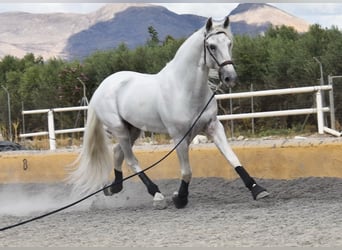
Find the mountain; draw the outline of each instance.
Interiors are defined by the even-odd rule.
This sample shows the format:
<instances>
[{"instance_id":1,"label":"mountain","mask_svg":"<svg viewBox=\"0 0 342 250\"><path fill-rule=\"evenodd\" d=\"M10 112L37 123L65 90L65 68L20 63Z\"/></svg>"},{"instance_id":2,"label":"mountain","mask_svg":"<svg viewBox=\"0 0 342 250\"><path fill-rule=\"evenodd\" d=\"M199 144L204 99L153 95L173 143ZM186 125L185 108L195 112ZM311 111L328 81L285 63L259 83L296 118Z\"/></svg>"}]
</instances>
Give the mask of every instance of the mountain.
<instances>
[{"instance_id":1,"label":"mountain","mask_svg":"<svg viewBox=\"0 0 342 250\"><path fill-rule=\"evenodd\" d=\"M149 37L148 28L151 25L158 33L159 39L163 40L167 36L169 35L175 38L187 37L195 31L204 25L206 18L193 15L179 15L170 11L163 7L153 6L146 6L144 7L131 7L119 13L117 13L115 17L107 21L99 22L95 24L87 29L73 35L68 40L67 45L64 50L64 53L70 55L71 58L76 57L83 57L88 55L90 51L102 50L117 47L120 43L124 43L130 48L134 48L147 42Z\"/></svg>"},{"instance_id":2,"label":"mountain","mask_svg":"<svg viewBox=\"0 0 342 250\"><path fill-rule=\"evenodd\" d=\"M128 8L134 6L145 6L145 4L123 4L109 4L95 12L88 14L73 14L65 13L35 14L23 12L16 12L0 13L0 58L8 54L19 57L23 57L27 53L32 53L43 56L44 58L57 57L66 58L69 56L63 52L69 38L73 35L87 29L98 22L105 21L115 18L116 13L123 11Z\"/></svg>"},{"instance_id":3,"label":"mountain","mask_svg":"<svg viewBox=\"0 0 342 250\"><path fill-rule=\"evenodd\" d=\"M255 35L263 33L271 26L269 25L278 26L283 25L293 27L296 31L301 32L307 32L309 28L309 24L304 20L287 13L275 7L268 4L258 3L244 3L238 5L235 9L231 11L230 15L230 19L232 23L232 32L235 34L244 34Z\"/></svg>"},{"instance_id":4,"label":"mountain","mask_svg":"<svg viewBox=\"0 0 342 250\"><path fill-rule=\"evenodd\" d=\"M162 40L168 35L177 38L186 37L204 25L206 18L194 15L179 15L166 9L166 8L148 4L118 3L114 4L108 4L96 11L88 14L71 14L67 13L37 14L17 12L0 13L0 58L9 54L22 58L27 52L42 56L46 59L52 57L60 57L64 59L81 59L97 50L103 50L116 47L119 43L124 43L131 48L145 44L149 37L148 27L153 26L158 33L158 37ZM304 21L270 5L257 3L253 4L244 3L237 6L231 13L232 33L237 34L246 34L253 35L260 34L266 31L270 25L286 25L294 27L298 32L304 32L308 30L309 25Z\"/></svg>"},{"instance_id":5,"label":"mountain","mask_svg":"<svg viewBox=\"0 0 342 250\"><path fill-rule=\"evenodd\" d=\"M65 43L71 34L78 32L83 29L87 28L87 24L89 21L86 16L74 14L63 14L59 13L53 14L35 14L19 12L18 12L0 14L0 57L9 54L20 57L24 56L27 52L42 55L44 58L54 56L62 56L61 52L65 46Z\"/></svg>"}]
</instances>

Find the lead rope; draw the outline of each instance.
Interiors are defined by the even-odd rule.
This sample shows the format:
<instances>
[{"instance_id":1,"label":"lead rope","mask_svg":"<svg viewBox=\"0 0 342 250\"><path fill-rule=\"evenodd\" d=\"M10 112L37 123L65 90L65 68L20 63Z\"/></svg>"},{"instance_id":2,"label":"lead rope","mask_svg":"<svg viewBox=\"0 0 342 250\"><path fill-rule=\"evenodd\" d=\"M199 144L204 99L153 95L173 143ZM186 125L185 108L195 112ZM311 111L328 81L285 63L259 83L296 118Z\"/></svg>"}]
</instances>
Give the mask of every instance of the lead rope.
<instances>
[{"instance_id":1,"label":"lead rope","mask_svg":"<svg viewBox=\"0 0 342 250\"><path fill-rule=\"evenodd\" d=\"M178 143L166 154L159 160L144 169L125 178L115 183L110 184L74 202L60 208L44 214L24 221L8 226L0 228L0 232L4 231L26 224L60 212L76 205L103 191L108 188L122 183L127 180L132 178L156 166L163 161L176 150L178 146L182 143L191 132L194 127L209 105L214 98L217 91L221 86L222 82L220 81L216 86L215 90L210 98L202 110L197 117L188 130ZM208 50L210 54L220 68L228 64L233 64L233 61L227 61L220 64L214 56L210 52L210 50ZM209 36L204 39L204 61L206 65L206 51L207 49L205 45L206 40ZM219 32L211 35L216 35L222 32Z\"/></svg>"},{"instance_id":2,"label":"lead rope","mask_svg":"<svg viewBox=\"0 0 342 250\"><path fill-rule=\"evenodd\" d=\"M24 221L11 225L1 228L0 227L0 231L4 231L29 223L60 212L76 205L103 191L108 188L113 186L118 185L131 178L142 173L143 173L156 166L163 161L176 150L176 149L186 138L191 132L194 127L209 105L215 96L215 93L219 87L220 86L218 86L202 110L192 124L188 130L178 143L166 154L159 160L142 170L127 177L116 183L113 183L102 188L74 202L60 208L44 214Z\"/></svg>"}]
</instances>

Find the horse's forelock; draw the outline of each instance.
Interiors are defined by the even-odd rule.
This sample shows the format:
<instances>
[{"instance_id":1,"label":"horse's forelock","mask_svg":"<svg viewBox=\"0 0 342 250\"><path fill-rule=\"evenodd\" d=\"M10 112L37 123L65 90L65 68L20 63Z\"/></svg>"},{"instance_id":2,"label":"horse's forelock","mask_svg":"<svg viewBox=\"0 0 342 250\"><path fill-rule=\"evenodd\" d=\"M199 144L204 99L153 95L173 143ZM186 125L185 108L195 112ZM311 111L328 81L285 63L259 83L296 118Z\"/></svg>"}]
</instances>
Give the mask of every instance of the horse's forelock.
<instances>
[{"instance_id":1,"label":"horse's forelock","mask_svg":"<svg viewBox=\"0 0 342 250\"><path fill-rule=\"evenodd\" d=\"M229 26L226 28L224 28L220 25L216 25L218 26L214 26L211 31L207 34L206 35L206 36L210 36L210 34L223 33L227 35L230 40L233 40L233 32L232 34L231 30Z\"/></svg>"}]
</instances>

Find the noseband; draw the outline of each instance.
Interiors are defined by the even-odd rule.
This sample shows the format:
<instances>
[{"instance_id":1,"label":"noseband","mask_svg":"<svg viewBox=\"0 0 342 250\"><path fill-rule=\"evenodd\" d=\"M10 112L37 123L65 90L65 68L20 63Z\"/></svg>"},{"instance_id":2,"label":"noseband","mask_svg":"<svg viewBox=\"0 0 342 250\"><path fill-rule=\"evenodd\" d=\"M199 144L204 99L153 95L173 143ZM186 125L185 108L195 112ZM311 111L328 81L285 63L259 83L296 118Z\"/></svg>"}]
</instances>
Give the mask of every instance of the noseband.
<instances>
[{"instance_id":1,"label":"noseband","mask_svg":"<svg viewBox=\"0 0 342 250\"><path fill-rule=\"evenodd\" d=\"M206 36L204 40L204 64L206 64L206 53L207 49L210 55L214 60L219 67L219 75L221 75L220 70L223 67L227 65L234 65L233 61L232 60L228 60L221 63L217 60L217 59L213 54L210 49L208 44L206 43L208 38L210 38L212 36L220 34L227 34L223 31L217 31L219 32L209 34L207 37L205 33L205 37Z\"/></svg>"}]
</instances>

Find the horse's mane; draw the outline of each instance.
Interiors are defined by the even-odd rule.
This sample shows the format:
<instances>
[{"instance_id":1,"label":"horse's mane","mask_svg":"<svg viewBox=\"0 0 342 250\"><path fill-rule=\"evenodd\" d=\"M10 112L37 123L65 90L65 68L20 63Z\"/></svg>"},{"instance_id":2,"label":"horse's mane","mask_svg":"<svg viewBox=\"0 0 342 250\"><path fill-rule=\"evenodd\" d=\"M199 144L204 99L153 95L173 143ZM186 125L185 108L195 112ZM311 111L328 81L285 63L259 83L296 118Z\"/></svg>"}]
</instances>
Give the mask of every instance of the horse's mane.
<instances>
[{"instance_id":1,"label":"horse's mane","mask_svg":"<svg viewBox=\"0 0 342 250\"><path fill-rule=\"evenodd\" d=\"M200 36L202 39L200 40L202 44L203 43L205 38L208 34L206 34L206 30L205 26L195 32L189 37L185 40L183 44L180 46L175 55L174 59L176 59L179 55L184 53L184 50L188 50L190 48L187 48L189 44L196 39L199 39L196 37ZM209 34L214 33L222 32L226 34L232 42L233 40L233 35L230 28L230 24L228 27L229 28L223 28L222 25L218 24L219 25L213 25L212 30L210 30Z\"/></svg>"},{"instance_id":2,"label":"horse's mane","mask_svg":"<svg viewBox=\"0 0 342 250\"><path fill-rule=\"evenodd\" d=\"M195 32L183 42L183 43L179 48L176 53L174 57L174 59L177 59L179 56L184 54L184 51L186 51L194 48L188 48L189 45L192 44L193 41L195 41L195 39L198 39L198 36L203 37L204 40L204 35L205 29L203 26L202 28ZM203 43L203 40L202 41Z\"/></svg>"}]
</instances>

